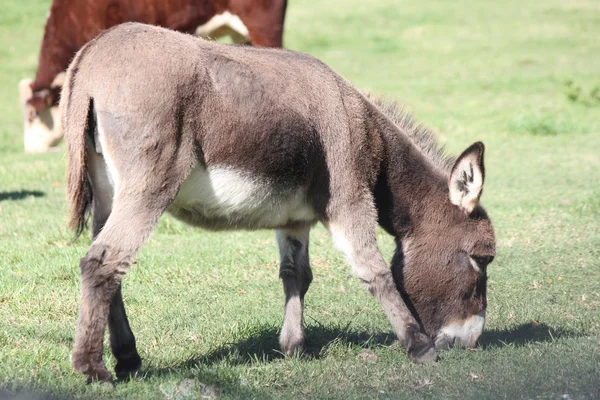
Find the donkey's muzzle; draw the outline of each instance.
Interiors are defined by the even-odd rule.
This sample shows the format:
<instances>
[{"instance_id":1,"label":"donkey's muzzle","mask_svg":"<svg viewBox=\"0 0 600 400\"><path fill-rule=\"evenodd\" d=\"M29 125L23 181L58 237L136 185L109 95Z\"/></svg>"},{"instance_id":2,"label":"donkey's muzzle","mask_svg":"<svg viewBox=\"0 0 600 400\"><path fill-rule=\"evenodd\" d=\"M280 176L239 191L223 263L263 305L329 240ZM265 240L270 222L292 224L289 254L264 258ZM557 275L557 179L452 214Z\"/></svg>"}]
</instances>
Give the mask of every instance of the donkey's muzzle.
<instances>
[{"instance_id":1,"label":"donkey's muzzle","mask_svg":"<svg viewBox=\"0 0 600 400\"><path fill-rule=\"evenodd\" d=\"M435 345L436 349L442 349L454 346L469 348L474 348L483 331L485 320L485 315L486 311L485 309L471 316L462 321L454 322L443 327L439 332L435 339Z\"/></svg>"}]
</instances>

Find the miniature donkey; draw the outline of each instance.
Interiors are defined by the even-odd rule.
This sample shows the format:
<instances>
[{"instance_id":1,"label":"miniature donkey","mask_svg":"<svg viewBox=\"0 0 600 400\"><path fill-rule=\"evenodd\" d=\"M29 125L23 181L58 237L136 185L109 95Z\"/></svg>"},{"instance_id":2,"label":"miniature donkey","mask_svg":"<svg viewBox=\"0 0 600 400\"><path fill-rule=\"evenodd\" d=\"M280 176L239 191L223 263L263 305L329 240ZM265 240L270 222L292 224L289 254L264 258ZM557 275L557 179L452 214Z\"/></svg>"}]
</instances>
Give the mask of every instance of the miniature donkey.
<instances>
[{"instance_id":1,"label":"miniature donkey","mask_svg":"<svg viewBox=\"0 0 600 400\"><path fill-rule=\"evenodd\" d=\"M430 134L417 127L401 112L396 113L367 98L324 64L309 56L284 50L223 45L156 27L130 22L104 32L80 50L69 67L62 95L61 111L68 147L68 195L71 205L71 225L79 234L84 229L87 212L93 208L93 243L81 263L81 303L72 360L74 367L92 380L110 381L112 377L102 361L103 337L107 323L118 378L139 370L141 363L121 296L121 282L136 254L165 210L189 224L214 230L235 229L275 229L280 252L280 272L285 294L284 320L279 339L283 353L289 355L303 345L303 299L313 278L308 257L309 230L317 221L323 223L359 278L379 301L413 362L430 362L436 358L436 348L455 342L472 347L482 332L486 305L486 266L495 254L493 226L478 203L484 182L483 143L474 143L454 162L446 159L430 140ZM377 222L397 239L392 273L377 247L376 236Z\"/></svg>"}]
</instances>

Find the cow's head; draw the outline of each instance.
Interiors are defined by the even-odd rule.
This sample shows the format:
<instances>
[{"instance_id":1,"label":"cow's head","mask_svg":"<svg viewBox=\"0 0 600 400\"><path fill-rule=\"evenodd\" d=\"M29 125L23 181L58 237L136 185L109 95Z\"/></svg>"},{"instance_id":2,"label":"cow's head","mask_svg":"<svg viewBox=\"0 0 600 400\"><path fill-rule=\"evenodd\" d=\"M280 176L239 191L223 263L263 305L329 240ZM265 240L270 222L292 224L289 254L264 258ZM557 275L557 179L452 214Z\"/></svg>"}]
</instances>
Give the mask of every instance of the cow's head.
<instances>
[{"instance_id":1,"label":"cow's head","mask_svg":"<svg viewBox=\"0 0 600 400\"><path fill-rule=\"evenodd\" d=\"M49 150L58 144L62 138L62 130L60 124L60 120L59 111L57 103L64 78L64 74L59 74L52 83L51 88L42 90L35 93L31 89L32 79L23 79L19 84L19 94L24 123L24 145L26 153L44 152Z\"/></svg>"}]
</instances>

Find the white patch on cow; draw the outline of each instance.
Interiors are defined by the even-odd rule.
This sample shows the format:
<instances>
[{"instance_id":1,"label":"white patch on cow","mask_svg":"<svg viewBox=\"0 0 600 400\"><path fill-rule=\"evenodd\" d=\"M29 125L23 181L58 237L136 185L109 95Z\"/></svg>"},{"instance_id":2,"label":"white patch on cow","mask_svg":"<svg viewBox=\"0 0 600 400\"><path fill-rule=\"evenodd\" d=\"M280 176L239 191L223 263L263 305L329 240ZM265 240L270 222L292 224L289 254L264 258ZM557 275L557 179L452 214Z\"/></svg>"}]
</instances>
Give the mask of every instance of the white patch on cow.
<instances>
[{"instance_id":1,"label":"white patch on cow","mask_svg":"<svg viewBox=\"0 0 600 400\"><path fill-rule=\"evenodd\" d=\"M192 224L216 229L237 228L257 229L282 227L296 223L311 223L317 218L311 206L307 204L305 189L300 187L295 189L281 189L267 179L248 172L228 167L217 166L206 169L201 166L196 166L184 182L169 209L175 216Z\"/></svg>"},{"instance_id":2,"label":"white patch on cow","mask_svg":"<svg viewBox=\"0 0 600 400\"><path fill-rule=\"evenodd\" d=\"M245 43L249 41L249 33L247 28L238 16L230 13L229 11L224 11L226 12L214 16L206 23L197 28L196 35L204 38L215 39L225 36L230 36L235 43Z\"/></svg>"},{"instance_id":3,"label":"white patch on cow","mask_svg":"<svg viewBox=\"0 0 600 400\"><path fill-rule=\"evenodd\" d=\"M52 107L36 112L32 106L28 105L23 105L24 125L24 148L26 153L37 153L50 151L56 147L62 140L62 132L59 124L60 120L58 107Z\"/></svg>"},{"instance_id":4,"label":"white patch on cow","mask_svg":"<svg viewBox=\"0 0 600 400\"><path fill-rule=\"evenodd\" d=\"M66 78L66 73L65 71L56 75L51 84L51 87L54 88L62 88L64 85Z\"/></svg>"},{"instance_id":5,"label":"white patch on cow","mask_svg":"<svg viewBox=\"0 0 600 400\"><path fill-rule=\"evenodd\" d=\"M452 338L456 345L464 347L474 347L477 340L483 331L486 311L485 310L473 315L461 322L450 324L442 328L438 334L440 338L447 337L452 343Z\"/></svg>"},{"instance_id":6,"label":"white patch on cow","mask_svg":"<svg viewBox=\"0 0 600 400\"><path fill-rule=\"evenodd\" d=\"M475 260L471 257L469 255L469 261L471 265L477 272L481 272L481 270L479 266Z\"/></svg>"},{"instance_id":7,"label":"white patch on cow","mask_svg":"<svg viewBox=\"0 0 600 400\"><path fill-rule=\"evenodd\" d=\"M29 78L25 78L20 81L18 85L19 91L20 100L20 104L23 105L32 95L31 82L32 84L33 80Z\"/></svg>"}]
</instances>

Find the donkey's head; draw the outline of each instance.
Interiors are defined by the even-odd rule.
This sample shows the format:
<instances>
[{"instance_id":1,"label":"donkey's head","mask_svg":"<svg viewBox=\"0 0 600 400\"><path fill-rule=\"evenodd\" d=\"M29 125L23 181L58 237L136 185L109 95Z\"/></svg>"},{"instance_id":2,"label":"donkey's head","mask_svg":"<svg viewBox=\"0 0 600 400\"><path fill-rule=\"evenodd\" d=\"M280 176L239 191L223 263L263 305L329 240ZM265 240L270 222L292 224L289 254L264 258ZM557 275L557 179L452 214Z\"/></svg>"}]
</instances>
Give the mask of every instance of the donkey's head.
<instances>
[{"instance_id":1,"label":"donkey's head","mask_svg":"<svg viewBox=\"0 0 600 400\"><path fill-rule=\"evenodd\" d=\"M443 189L444 195L420 205L418 221L413 221L410 230L401 242L391 263L397 285L405 300L428 334L433 338L438 348L455 344L472 348L482 332L485 320L487 267L495 255L495 237L491 223L485 211L479 204L484 182L483 143L475 143L462 153L452 167L447 184Z\"/></svg>"}]
</instances>

